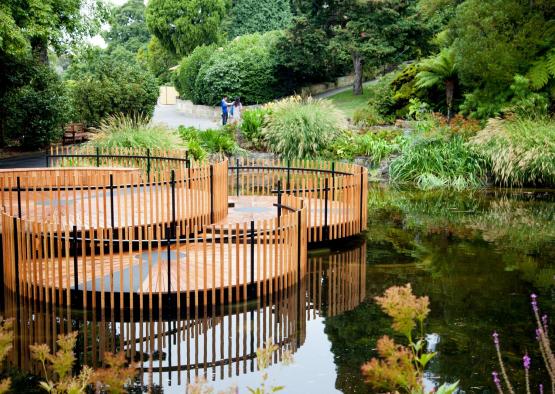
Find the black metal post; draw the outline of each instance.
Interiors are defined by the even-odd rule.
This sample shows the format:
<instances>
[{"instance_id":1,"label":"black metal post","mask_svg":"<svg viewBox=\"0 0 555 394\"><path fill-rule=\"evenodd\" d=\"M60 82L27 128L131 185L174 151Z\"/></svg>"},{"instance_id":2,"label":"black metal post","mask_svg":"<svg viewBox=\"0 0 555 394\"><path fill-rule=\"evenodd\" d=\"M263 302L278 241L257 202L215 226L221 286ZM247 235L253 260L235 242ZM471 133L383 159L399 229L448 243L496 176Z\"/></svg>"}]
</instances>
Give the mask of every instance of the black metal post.
<instances>
[{"instance_id":1,"label":"black metal post","mask_svg":"<svg viewBox=\"0 0 555 394\"><path fill-rule=\"evenodd\" d=\"M329 240L329 235L328 214L329 192L329 179L325 177L324 190L324 197L325 201L324 214L324 223L323 234L323 238L324 242Z\"/></svg>"},{"instance_id":2,"label":"black metal post","mask_svg":"<svg viewBox=\"0 0 555 394\"><path fill-rule=\"evenodd\" d=\"M176 201L175 188L176 184L175 175L175 171L171 169L171 178L170 182L171 188L171 199L172 221L172 237L177 237L176 230L176 204L175 199Z\"/></svg>"},{"instance_id":3,"label":"black metal post","mask_svg":"<svg viewBox=\"0 0 555 394\"><path fill-rule=\"evenodd\" d=\"M109 184L110 191L110 206L111 226L113 230L115 227L115 222L114 201L114 188L113 175L111 172L109 177L110 185Z\"/></svg>"},{"instance_id":4,"label":"black metal post","mask_svg":"<svg viewBox=\"0 0 555 394\"><path fill-rule=\"evenodd\" d=\"M18 216L21 220L22 216L21 195L21 188L20 181L20 177L17 177L16 181L17 191L17 196L18 212Z\"/></svg>"},{"instance_id":5,"label":"black metal post","mask_svg":"<svg viewBox=\"0 0 555 394\"><path fill-rule=\"evenodd\" d=\"M254 287L255 280L255 275L254 271L255 263L254 265L255 253L255 222L251 220L250 225L250 245L251 243L250 252L250 282ZM256 294L256 290L257 289L253 288L253 292L252 296Z\"/></svg>"},{"instance_id":6,"label":"black metal post","mask_svg":"<svg viewBox=\"0 0 555 394\"><path fill-rule=\"evenodd\" d=\"M45 160L46 168L49 168L49 155L47 150L45 153Z\"/></svg>"},{"instance_id":7,"label":"black metal post","mask_svg":"<svg viewBox=\"0 0 555 394\"><path fill-rule=\"evenodd\" d=\"M238 198L240 192L239 191L240 180L239 179L239 160L237 157L236 162L236 194Z\"/></svg>"},{"instance_id":8,"label":"black metal post","mask_svg":"<svg viewBox=\"0 0 555 394\"><path fill-rule=\"evenodd\" d=\"M97 147L96 150L96 167L99 167L100 165L100 148Z\"/></svg>"},{"instance_id":9,"label":"black metal post","mask_svg":"<svg viewBox=\"0 0 555 394\"><path fill-rule=\"evenodd\" d=\"M75 302L76 302L78 295L78 251L77 230L77 226L73 225L72 238L72 245L73 259L74 281L74 293L73 297Z\"/></svg>"},{"instance_id":10,"label":"black metal post","mask_svg":"<svg viewBox=\"0 0 555 394\"><path fill-rule=\"evenodd\" d=\"M214 196L213 192L214 190L214 186L213 181L214 183L213 174L213 166L211 163L210 168L210 223L214 223Z\"/></svg>"},{"instance_id":11,"label":"black metal post","mask_svg":"<svg viewBox=\"0 0 555 394\"><path fill-rule=\"evenodd\" d=\"M150 179L151 165L151 159L150 150L151 149L147 148L147 179L148 183L150 183Z\"/></svg>"},{"instance_id":12,"label":"black metal post","mask_svg":"<svg viewBox=\"0 0 555 394\"><path fill-rule=\"evenodd\" d=\"M290 172L291 164L290 166L290 161L288 158L287 163L287 175L286 190L289 190L290 188Z\"/></svg>"},{"instance_id":13,"label":"black metal post","mask_svg":"<svg viewBox=\"0 0 555 394\"><path fill-rule=\"evenodd\" d=\"M332 162L331 165L332 184L332 201L336 200L335 199L335 162Z\"/></svg>"},{"instance_id":14,"label":"black metal post","mask_svg":"<svg viewBox=\"0 0 555 394\"><path fill-rule=\"evenodd\" d=\"M277 210L278 228L280 224L281 211L282 207L281 208L282 201L282 197L281 180L278 180L277 185Z\"/></svg>"},{"instance_id":15,"label":"black metal post","mask_svg":"<svg viewBox=\"0 0 555 394\"><path fill-rule=\"evenodd\" d=\"M171 243L170 234L170 230L171 229L167 228L166 235L167 257L167 298L168 306L170 305L171 301L171 251L170 247Z\"/></svg>"}]
</instances>

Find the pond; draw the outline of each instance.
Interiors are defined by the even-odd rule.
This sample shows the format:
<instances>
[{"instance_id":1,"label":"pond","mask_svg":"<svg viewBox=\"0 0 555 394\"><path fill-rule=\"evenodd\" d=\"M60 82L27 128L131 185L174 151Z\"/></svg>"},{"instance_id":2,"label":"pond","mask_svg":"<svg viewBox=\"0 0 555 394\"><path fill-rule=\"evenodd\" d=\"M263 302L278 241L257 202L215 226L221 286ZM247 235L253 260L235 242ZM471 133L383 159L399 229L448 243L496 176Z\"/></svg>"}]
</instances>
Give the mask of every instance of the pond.
<instances>
[{"instance_id":1,"label":"pond","mask_svg":"<svg viewBox=\"0 0 555 394\"><path fill-rule=\"evenodd\" d=\"M183 393L188 380L206 374L209 384L219 391L236 384L242 393L260 384L260 373L256 371L255 350L271 337L277 346L267 385L285 385L284 393L372 393L360 374L360 365L375 355L375 341L384 334L392 335L390 321L372 300L390 286L411 283L416 294L430 296L431 312L426 329L438 354L428 369L427 378L430 382L459 381L465 393L492 393L491 371L498 368L490 333L498 331L511 375L518 392L522 392L523 373L520 367L522 356L526 350L532 355L533 381L547 383L548 377L542 368L535 340L529 294L538 293L541 309L552 316L555 304L555 194L549 191L489 189L469 192L404 190L375 185L369 190L369 231L362 237L309 252L309 274L300 287L293 288L276 297L209 312L191 312L182 317L114 316L109 313L56 310L25 301L5 302L3 316L18 315L22 324L17 325L18 341L12 360L23 368L32 368L25 346L40 341L51 342L57 333L70 329L79 329L80 362L99 363L105 351L123 349L142 366L138 386L152 384L157 392ZM281 362L290 354L295 359L289 366Z\"/></svg>"}]
</instances>

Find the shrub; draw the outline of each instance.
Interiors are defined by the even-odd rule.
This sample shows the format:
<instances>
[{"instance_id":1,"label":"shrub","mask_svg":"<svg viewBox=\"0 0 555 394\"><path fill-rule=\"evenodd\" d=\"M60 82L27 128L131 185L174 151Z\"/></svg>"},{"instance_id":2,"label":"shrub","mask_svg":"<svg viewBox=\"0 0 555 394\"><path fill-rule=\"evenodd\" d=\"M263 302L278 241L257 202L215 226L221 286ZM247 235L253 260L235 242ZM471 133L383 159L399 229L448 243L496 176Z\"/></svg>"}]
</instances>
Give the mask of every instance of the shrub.
<instances>
[{"instance_id":1,"label":"shrub","mask_svg":"<svg viewBox=\"0 0 555 394\"><path fill-rule=\"evenodd\" d=\"M20 146L25 149L35 149L44 147L54 141L58 141L63 133L63 126L69 119L70 109L67 104L67 93L59 77L48 67L40 64L31 63L22 65L21 76L21 85L14 89L9 91L7 95L2 97L0 105L0 120L3 133L2 138L9 140L11 144Z\"/></svg>"},{"instance_id":2,"label":"shrub","mask_svg":"<svg viewBox=\"0 0 555 394\"><path fill-rule=\"evenodd\" d=\"M188 99L196 102L198 100L195 96L195 85L199 71L204 64L208 62L216 47L212 45L210 46L199 46L189 55L183 58L179 65L178 70L174 78L174 83L177 90L182 98Z\"/></svg>"},{"instance_id":3,"label":"shrub","mask_svg":"<svg viewBox=\"0 0 555 394\"><path fill-rule=\"evenodd\" d=\"M215 50L210 58L200 69L195 84L195 94L193 99L196 104L216 105L224 94L230 97L241 97L243 102L247 104L268 102L276 97L278 86L275 73L276 61L273 55L275 44L281 35L281 32L270 32L263 34L257 33L238 37L222 48Z\"/></svg>"},{"instance_id":4,"label":"shrub","mask_svg":"<svg viewBox=\"0 0 555 394\"><path fill-rule=\"evenodd\" d=\"M111 54L95 52L83 56L75 61L68 72L68 84L70 88L73 106L76 113L76 120L83 121L89 125L97 126L103 118L109 115L120 113L127 114L140 114L146 117L152 116L159 93L156 80L152 74L142 68L135 60Z\"/></svg>"},{"instance_id":5,"label":"shrub","mask_svg":"<svg viewBox=\"0 0 555 394\"><path fill-rule=\"evenodd\" d=\"M370 126L383 125L391 123L391 117L387 117L382 115L373 105L368 105L368 106L361 108L356 109L353 116L353 121L356 125L365 126Z\"/></svg>"},{"instance_id":6,"label":"shrub","mask_svg":"<svg viewBox=\"0 0 555 394\"><path fill-rule=\"evenodd\" d=\"M147 117L137 115L131 116L121 114L117 114L106 118L100 122L99 131L88 144L98 148L128 148L163 149L171 149L180 145L180 139L175 133L163 126L150 124Z\"/></svg>"},{"instance_id":7,"label":"shrub","mask_svg":"<svg viewBox=\"0 0 555 394\"><path fill-rule=\"evenodd\" d=\"M187 127L179 126L179 135L191 151L191 145L194 149L193 156L198 159L200 157L196 157L196 151L198 151L201 159L204 156L198 148L200 148L206 152L220 154L225 154L230 155L236 152L237 146L232 136L228 133L226 129L220 129L216 130L212 129L201 131L193 127Z\"/></svg>"},{"instance_id":8,"label":"shrub","mask_svg":"<svg viewBox=\"0 0 555 394\"><path fill-rule=\"evenodd\" d=\"M264 108L252 108L243 112L242 116L241 131L242 135L247 141L249 146L255 149L260 149L264 147L264 142L262 134L262 129L265 117L268 113L268 110Z\"/></svg>"},{"instance_id":9,"label":"shrub","mask_svg":"<svg viewBox=\"0 0 555 394\"><path fill-rule=\"evenodd\" d=\"M287 159L300 158L315 158L324 154L329 145L338 137L346 124L346 120L341 112L336 109L330 101L325 100L303 99L298 96L294 96L268 105L269 113L262 132L269 149Z\"/></svg>"},{"instance_id":10,"label":"shrub","mask_svg":"<svg viewBox=\"0 0 555 394\"><path fill-rule=\"evenodd\" d=\"M494 181L498 184L506 186L522 186L526 185L541 186L555 186L555 122L549 118L540 118L536 119L527 119L507 120L491 119L485 128L479 132L471 140L471 144L477 152L485 157L490 167Z\"/></svg>"},{"instance_id":11,"label":"shrub","mask_svg":"<svg viewBox=\"0 0 555 394\"><path fill-rule=\"evenodd\" d=\"M392 181L415 183L421 188L450 187L461 189L482 186L485 182L485 174L486 164L477 153L467 146L461 136L444 136L438 135L427 137L421 135L404 145L399 156L392 161L390 167L390 177Z\"/></svg>"},{"instance_id":12,"label":"shrub","mask_svg":"<svg viewBox=\"0 0 555 394\"><path fill-rule=\"evenodd\" d=\"M396 133L389 132L385 133L379 133L370 132L363 134L346 133L332 145L332 156L339 159L352 159L358 156L368 156L373 164L378 164L395 153L399 152L404 141L404 137Z\"/></svg>"}]
</instances>

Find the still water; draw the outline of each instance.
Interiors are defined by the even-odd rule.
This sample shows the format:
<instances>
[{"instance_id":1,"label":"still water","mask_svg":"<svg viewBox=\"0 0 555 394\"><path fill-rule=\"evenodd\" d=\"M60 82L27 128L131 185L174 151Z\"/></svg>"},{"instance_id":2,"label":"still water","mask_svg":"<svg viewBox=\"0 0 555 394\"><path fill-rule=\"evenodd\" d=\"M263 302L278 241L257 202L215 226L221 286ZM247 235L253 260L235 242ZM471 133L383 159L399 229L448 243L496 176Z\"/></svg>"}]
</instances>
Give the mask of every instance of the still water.
<instances>
[{"instance_id":1,"label":"still water","mask_svg":"<svg viewBox=\"0 0 555 394\"><path fill-rule=\"evenodd\" d=\"M142 365L135 392L145 391L147 386L164 393L184 393L188 382L203 374L216 391L236 385L241 393L259 385L262 376L256 370L255 350L271 339L277 346L267 385L284 385L284 393L370 393L360 374L360 364L374 356L375 341L384 334L392 335L389 321L372 300L390 286L411 283L416 294L430 296L431 312L426 328L432 345L438 353L428 368L427 380L431 383L460 381L464 393L492 393L491 371L498 367L490 333L497 329L514 384L522 391L521 357L526 350L532 355L533 383L548 382L538 354L529 300L529 293L538 293L542 310L552 316L555 304L555 193L540 191L481 190L472 192L399 190L375 185L369 192L369 230L363 237L310 252L309 273L302 285L273 298L211 312L193 312L174 317L122 316L69 310L53 310L21 300L5 301L3 316L19 316L18 341L11 361L30 371L35 367L29 360L28 345L37 342L52 343L58 332L79 329L80 363L98 364L106 351L126 350L127 356ZM282 364L291 354L294 360L291 365Z\"/></svg>"}]
</instances>

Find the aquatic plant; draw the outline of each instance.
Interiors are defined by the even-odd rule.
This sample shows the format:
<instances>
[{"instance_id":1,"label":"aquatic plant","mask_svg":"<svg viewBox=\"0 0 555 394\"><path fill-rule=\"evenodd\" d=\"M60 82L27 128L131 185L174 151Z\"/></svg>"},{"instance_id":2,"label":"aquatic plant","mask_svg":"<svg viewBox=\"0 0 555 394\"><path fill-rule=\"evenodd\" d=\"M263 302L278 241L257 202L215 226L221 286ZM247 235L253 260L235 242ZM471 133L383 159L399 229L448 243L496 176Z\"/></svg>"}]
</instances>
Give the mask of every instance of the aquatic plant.
<instances>
[{"instance_id":1,"label":"aquatic plant","mask_svg":"<svg viewBox=\"0 0 555 394\"><path fill-rule=\"evenodd\" d=\"M551 348L548 327L548 316L544 315L540 317L541 314L538 306L536 294L531 294L531 303L534 319L536 325L535 334L543 361L551 382L551 392L555 394L555 357ZM492 336L498 360L500 370L500 374L496 370L492 372L492 379L499 394L504 394L504 387L511 394L516 394L505 367L502 356L498 332L494 332ZM525 376L525 385L527 394L531 394L531 388L529 374L530 368L532 361L527 352L522 359ZM544 385L539 383L538 388L540 394L543 394ZM500 375L503 379L500 379Z\"/></svg>"},{"instance_id":2,"label":"aquatic plant","mask_svg":"<svg viewBox=\"0 0 555 394\"><path fill-rule=\"evenodd\" d=\"M436 353L425 351L426 340L424 334L424 322L430 311L428 297L417 297L412 292L410 283L403 287L395 286L388 288L382 297L375 297L376 302L389 317L393 318L392 329L406 337L408 346L398 344L386 335L378 340L377 347L380 359L374 358L362 365L361 370L366 382L376 389L394 391L400 390L405 393L416 394L424 394L423 374L427 365ZM434 393L450 394L457 390L458 382L451 384L443 384Z\"/></svg>"},{"instance_id":3,"label":"aquatic plant","mask_svg":"<svg viewBox=\"0 0 555 394\"><path fill-rule=\"evenodd\" d=\"M249 392L253 394L260 394L273 393L281 391L286 387L282 386L275 386L265 387L269 376L266 370L271 364L273 353L278 350L278 346L273 343L273 338L270 337L265 344L265 346L257 349L256 353L257 357L257 366L261 374L261 385L255 388L248 387ZM293 360L291 353L285 352L281 362L285 365L290 364Z\"/></svg>"}]
</instances>

